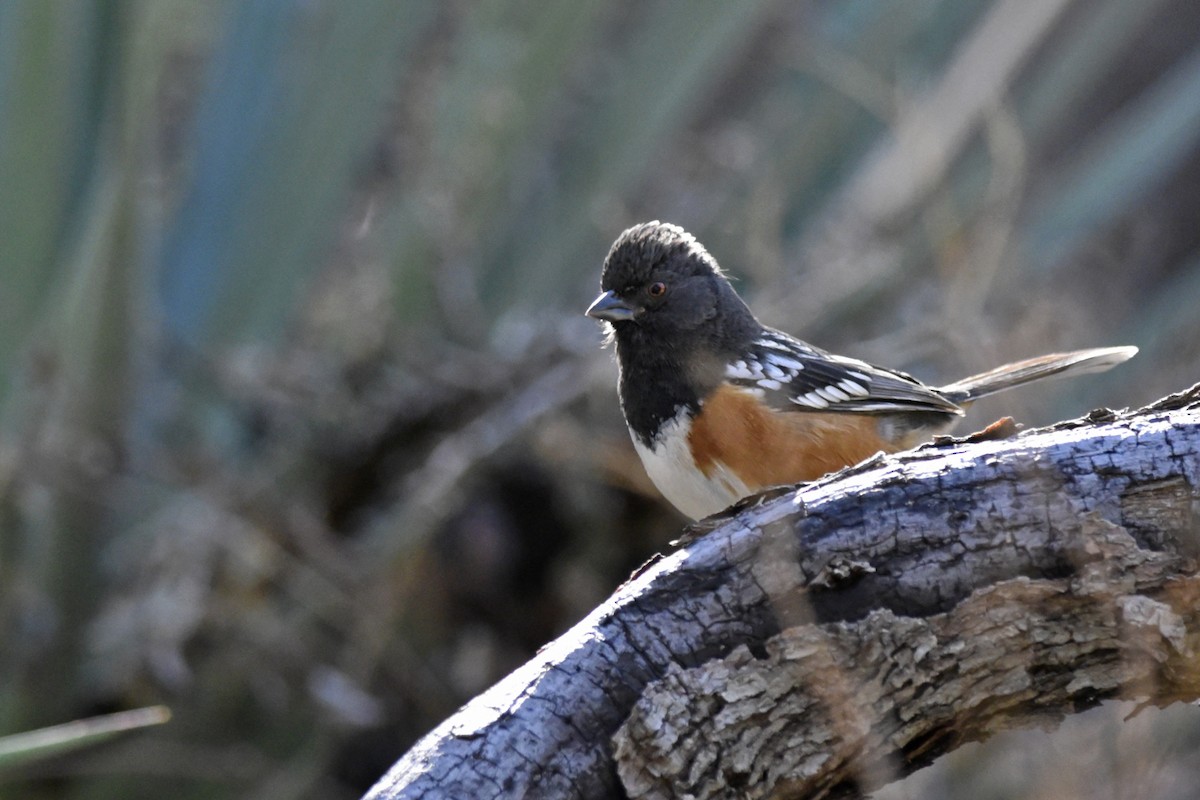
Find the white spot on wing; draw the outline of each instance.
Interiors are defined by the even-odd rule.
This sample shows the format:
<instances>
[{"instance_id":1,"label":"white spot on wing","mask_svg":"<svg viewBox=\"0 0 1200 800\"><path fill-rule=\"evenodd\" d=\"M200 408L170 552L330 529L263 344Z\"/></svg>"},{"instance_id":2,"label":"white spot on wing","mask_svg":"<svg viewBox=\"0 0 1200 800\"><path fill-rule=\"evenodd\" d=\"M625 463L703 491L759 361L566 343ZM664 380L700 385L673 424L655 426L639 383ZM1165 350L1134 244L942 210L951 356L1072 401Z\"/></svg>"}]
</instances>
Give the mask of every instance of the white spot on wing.
<instances>
[{"instance_id":1,"label":"white spot on wing","mask_svg":"<svg viewBox=\"0 0 1200 800\"><path fill-rule=\"evenodd\" d=\"M769 356L770 361L779 367L790 372L797 373L805 367L801 361L785 356L772 353Z\"/></svg>"},{"instance_id":2,"label":"white spot on wing","mask_svg":"<svg viewBox=\"0 0 1200 800\"><path fill-rule=\"evenodd\" d=\"M756 342L761 346L771 349L786 352L791 352L792 348L787 343L774 338L763 337Z\"/></svg>"},{"instance_id":3,"label":"white spot on wing","mask_svg":"<svg viewBox=\"0 0 1200 800\"><path fill-rule=\"evenodd\" d=\"M823 409L828 408L829 403L815 392L808 392L808 393L791 398L794 403L818 409Z\"/></svg>"},{"instance_id":4,"label":"white spot on wing","mask_svg":"<svg viewBox=\"0 0 1200 800\"><path fill-rule=\"evenodd\" d=\"M822 388L818 390L822 396L828 399L832 402L842 402L847 401L851 398L846 393L836 386L831 385Z\"/></svg>"},{"instance_id":5,"label":"white spot on wing","mask_svg":"<svg viewBox=\"0 0 1200 800\"><path fill-rule=\"evenodd\" d=\"M837 385L852 396L865 397L869 396L869 391L863 386L850 379L844 379Z\"/></svg>"},{"instance_id":6,"label":"white spot on wing","mask_svg":"<svg viewBox=\"0 0 1200 800\"><path fill-rule=\"evenodd\" d=\"M752 381L757 380L763 377L761 366L755 362L751 361L739 360L728 365L726 369L726 376L733 379L748 380Z\"/></svg>"}]
</instances>

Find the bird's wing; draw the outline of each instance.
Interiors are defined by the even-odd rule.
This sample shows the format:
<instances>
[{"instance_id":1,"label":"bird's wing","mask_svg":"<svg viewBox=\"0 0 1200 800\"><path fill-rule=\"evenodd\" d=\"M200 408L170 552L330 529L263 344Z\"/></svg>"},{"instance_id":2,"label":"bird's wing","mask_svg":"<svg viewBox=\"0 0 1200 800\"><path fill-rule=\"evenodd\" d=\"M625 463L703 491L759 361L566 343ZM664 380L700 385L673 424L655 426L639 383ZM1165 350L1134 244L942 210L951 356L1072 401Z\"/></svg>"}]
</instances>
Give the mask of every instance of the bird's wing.
<instances>
[{"instance_id":1,"label":"bird's wing","mask_svg":"<svg viewBox=\"0 0 1200 800\"><path fill-rule=\"evenodd\" d=\"M778 331L765 329L742 358L728 365L725 377L735 385L759 392L775 408L796 411L838 411L875 414L901 412L929 412L962 416L962 409L934 389L901 372L880 368L859 360L830 354Z\"/></svg>"}]
</instances>

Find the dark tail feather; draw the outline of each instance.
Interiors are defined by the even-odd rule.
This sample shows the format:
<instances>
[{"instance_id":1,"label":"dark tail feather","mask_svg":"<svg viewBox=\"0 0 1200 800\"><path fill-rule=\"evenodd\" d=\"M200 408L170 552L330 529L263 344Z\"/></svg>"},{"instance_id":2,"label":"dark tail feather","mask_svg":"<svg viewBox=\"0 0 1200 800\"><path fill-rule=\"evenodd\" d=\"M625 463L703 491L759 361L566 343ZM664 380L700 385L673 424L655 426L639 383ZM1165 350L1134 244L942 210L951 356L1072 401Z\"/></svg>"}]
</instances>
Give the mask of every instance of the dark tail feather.
<instances>
[{"instance_id":1,"label":"dark tail feather","mask_svg":"<svg viewBox=\"0 0 1200 800\"><path fill-rule=\"evenodd\" d=\"M1138 351L1137 347L1125 346L1083 350L1066 353L1050 354L1005 365L939 388L940 393L955 403L962 404L1023 384L1051 377L1064 377L1105 371L1133 357Z\"/></svg>"}]
</instances>

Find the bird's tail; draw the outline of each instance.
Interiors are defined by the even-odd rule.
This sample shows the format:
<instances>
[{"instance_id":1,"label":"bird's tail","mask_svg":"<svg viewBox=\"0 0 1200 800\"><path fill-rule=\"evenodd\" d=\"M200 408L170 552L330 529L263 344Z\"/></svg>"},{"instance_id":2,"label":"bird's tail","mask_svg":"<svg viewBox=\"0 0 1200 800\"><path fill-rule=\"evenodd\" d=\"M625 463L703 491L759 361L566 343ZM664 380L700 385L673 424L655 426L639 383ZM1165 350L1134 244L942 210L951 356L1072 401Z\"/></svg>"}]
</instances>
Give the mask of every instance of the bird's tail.
<instances>
[{"instance_id":1,"label":"bird's tail","mask_svg":"<svg viewBox=\"0 0 1200 800\"><path fill-rule=\"evenodd\" d=\"M1133 357L1139 351L1136 346L1099 348L1046 355L1004 365L939 388L939 392L949 400L961 405L1016 386L1046 378L1071 376L1105 371Z\"/></svg>"}]
</instances>

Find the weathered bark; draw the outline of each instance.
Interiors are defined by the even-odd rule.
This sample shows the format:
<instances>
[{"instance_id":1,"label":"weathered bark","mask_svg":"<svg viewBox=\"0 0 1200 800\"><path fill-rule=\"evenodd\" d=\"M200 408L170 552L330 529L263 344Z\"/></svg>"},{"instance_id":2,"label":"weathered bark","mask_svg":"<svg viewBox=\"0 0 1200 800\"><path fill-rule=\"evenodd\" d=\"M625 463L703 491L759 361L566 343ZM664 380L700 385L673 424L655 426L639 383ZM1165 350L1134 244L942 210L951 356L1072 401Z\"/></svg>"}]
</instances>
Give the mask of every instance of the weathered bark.
<instances>
[{"instance_id":1,"label":"weathered bark","mask_svg":"<svg viewBox=\"0 0 1200 800\"><path fill-rule=\"evenodd\" d=\"M888 781L967 741L1013 725L1047 722L1110 697L1132 696L1157 704L1200 697L1200 574L1200 392L1196 389L1135 413L1105 414L1000 441L948 442L873 462L741 507L707 523L683 549L650 566L586 619L420 741L371 792L369 797L620 797L837 796Z\"/></svg>"}]
</instances>

